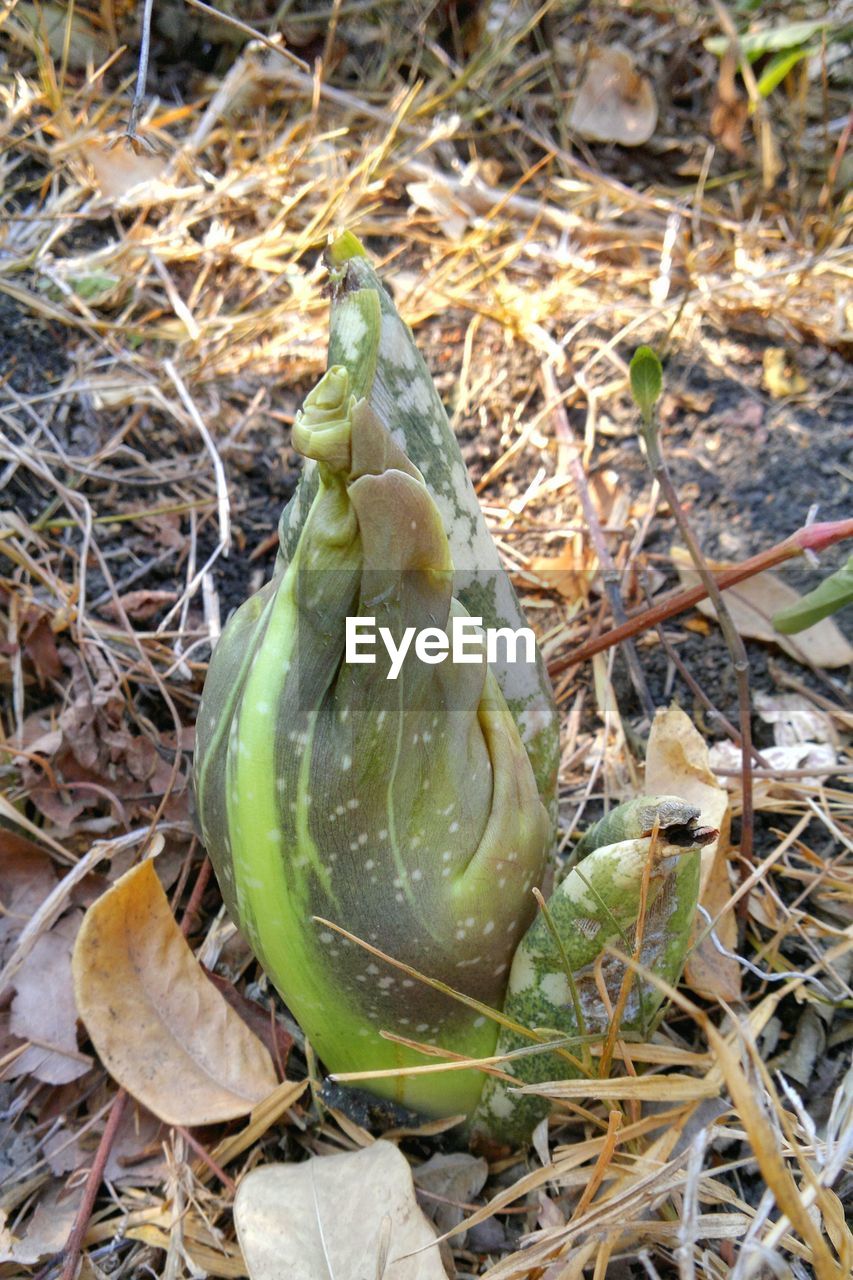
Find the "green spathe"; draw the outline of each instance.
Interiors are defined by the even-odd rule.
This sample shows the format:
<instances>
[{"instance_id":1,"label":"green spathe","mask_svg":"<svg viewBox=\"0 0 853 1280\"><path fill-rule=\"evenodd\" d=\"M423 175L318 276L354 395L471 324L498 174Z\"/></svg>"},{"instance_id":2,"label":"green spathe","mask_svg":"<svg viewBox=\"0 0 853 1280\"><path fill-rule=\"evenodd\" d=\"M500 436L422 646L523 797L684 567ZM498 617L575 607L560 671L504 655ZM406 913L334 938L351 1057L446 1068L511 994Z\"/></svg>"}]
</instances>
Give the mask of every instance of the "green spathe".
<instances>
[{"instance_id":1,"label":"green spathe","mask_svg":"<svg viewBox=\"0 0 853 1280\"><path fill-rule=\"evenodd\" d=\"M439 666L408 660L396 682L387 681L384 664L348 666L342 663L346 616L374 616L397 637L407 625L447 627L462 607L453 597L453 565L441 518L422 478L365 401L350 394L347 370L335 365L308 399L294 430L294 442L318 464L316 492L298 544L261 605L251 600L227 627L211 663L198 722L196 789L202 830L230 910L329 1069L340 1071L397 1067L423 1059L379 1037L380 1029L428 1041L465 1055L485 1056L495 1047L496 1025L441 994L425 989L313 921L327 917L391 955L496 1008L501 1004L512 955L533 915L532 886L540 881L550 839L550 824L525 750L498 683L485 663ZM376 1087L416 1110L440 1114L473 1110L483 1084L479 1074L467 1072L389 1080ZM227 734L221 728L221 711L231 718Z\"/></svg>"}]
</instances>

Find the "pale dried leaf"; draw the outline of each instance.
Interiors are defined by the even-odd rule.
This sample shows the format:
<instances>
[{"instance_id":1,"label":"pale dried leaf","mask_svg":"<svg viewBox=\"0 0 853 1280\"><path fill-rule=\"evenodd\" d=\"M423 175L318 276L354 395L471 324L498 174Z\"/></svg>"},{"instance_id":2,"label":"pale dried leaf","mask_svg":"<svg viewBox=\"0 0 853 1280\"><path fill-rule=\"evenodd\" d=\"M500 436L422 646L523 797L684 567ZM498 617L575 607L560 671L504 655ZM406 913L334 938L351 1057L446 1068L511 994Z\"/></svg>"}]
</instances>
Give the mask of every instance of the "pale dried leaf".
<instances>
[{"instance_id":1,"label":"pale dried leaf","mask_svg":"<svg viewBox=\"0 0 853 1280\"><path fill-rule=\"evenodd\" d=\"M285 1273L289 1280L317 1280L331 1276L338 1280L433 1280L447 1280L434 1230L416 1202L409 1163L394 1145L381 1140L357 1152L312 1158L299 1164L278 1164L255 1169L240 1182L234 1206L234 1221L251 1280L279 1280Z\"/></svg>"},{"instance_id":2,"label":"pale dried leaf","mask_svg":"<svg viewBox=\"0 0 853 1280\"><path fill-rule=\"evenodd\" d=\"M837 766L837 754L833 747L826 743L802 742L783 746L762 748L762 756L772 770L815 770L814 775L805 774L798 780L801 785L817 785ZM727 740L716 743L711 749L710 756L713 769L739 772L742 762L742 756L739 746ZM728 776L723 780L732 787L740 786L740 778Z\"/></svg>"},{"instance_id":3,"label":"pale dried leaf","mask_svg":"<svg viewBox=\"0 0 853 1280\"><path fill-rule=\"evenodd\" d=\"M801 597L775 574L767 570L724 591L723 596L737 629L742 636L774 644L803 664L821 668L834 668L849 665L853 660L853 649L832 618L826 618L807 630L795 635L784 635L773 628L771 620L774 615L798 602ZM687 552L683 548L673 547L670 554L682 583L690 589L697 585L698 577ZM714 608L707 599L696 606L706 617L715 617ZM711 568L723 568L711 560L707 562Z\"/></svg>"},{"instance_id":4,"label":"pale dried leaf","mask_svg":"<svg viewBox=\"0 0 853 1280\"><path fill-rule=\"evenodd\" d=\"M637 71L630 54L623 48L613 46L600 49L590 60L571 108L568 124L570 129L589 141L615 142L625 146L640 146L651 138L657 125L658 109L654 91L648 78Z\"/></svg>"},{"instance_id":5,"label":"pale dried leaf","mask_svg":"<svg viewBox=\"0 0 853 1280\"><path fill-rule=\"evenodd\" d=\"M140 1186L161 1184L168 1175L168 1166L163 1148L167 1133L163 1122L137 1103L125 1108L104 1169L104 1179L106 1183ZM43 1153L53 1173L59 1176L90 1165L99 1134L84 1129L80 1134L61 1129L43 1143Z\"/></svg>"},{"instance_id":6,"label":"pale dried leaf","mask_svg":"<svg viewBox=\"0 0 853 1280\"><path fill-rule=\"evenodd\" d=\"M167 164L167 157L146 152L137 152L126 142L120 141L109 148L93 142L84 144L81 148L83 156L93 170L96 184L102 196L108 199L120 200L135 189L154 185L164 172ZM138 194L147 194L153 202L155 196L153 189Z\"/></svg>"},{"instance_id":7,"label":"pale dried leaf","mask_svg":"<svg viewBox=\"0 0 853 1280\"><path fill-rule=\"evenodd\" d=\"M673 794L697 806L701 812L701 821L719 830L718 839L701 850L700 902L715 920L730 897L727 856L729 829L728 793L718 782L711 769L707 746L687 715L674 705L657 713L650 734L646 760L646 789L649 794ZM685 980L693 990L709 998L738 999L740 994L740 970L737 962L720 954L709 936L691 949L685 968ZM737 940L737 927L733 912L727 910L716 923L716 932L724 946L733 951ZM698 921L694 936L701 936L705 929L704 921Z\"/></svg>"},{"instance_id":8,"label":"pale dried leaf","mask_svg":"<svg viewBox=\"0 0 853 1280\"><path fill-rule=\"evenodd\" d=\"M20 1235L14 1234L5 1223L5 1215L0 1210L0 1264L15 1263L21 1266L35 1266L44 1258L59 1252L64 1246L77 1214L84 1188L82 1184L70 1192L61 1186L54 1186L42 1196L27 1226Z\"/></svg>"},{"instance_id":9,"label":"pale dried leaf","mask_svg":"<svg viewBox=\"0 0 853 1280\"><path fill-rule=\"evenodd\" d=\"M77 1052L77 1016L71 970L71 952L84 915L81 910L74 910L67 913L54 927L39 938L19 969L14 982L16 992L11 1008L10 1031L21 1040L32 1042L7 1070L8 1078L16 1078L28 1074L47 1084L66 1084L82 1076L92 1065L92 1059Z\"/></svg>"},{"instance_id":10,"label":"pale dried leaf","mask_svg":"<svg viewBox=\"0 0 853 1280\"><path fill-rule=\"evenodd\" d=\"M483 1159L464 1152L436 1153L423 1164L414 1169L413 1176L416 1187L431 1194L425 1199L424 1208L442 1234L451 1230L460 1224L468 1211L466 1207L482 1189L488 1175L488 1163ZM456 1238L457 1247L461 1247L465 1241L461 1235Z\"/></svg>"},{"instance_id":11,"label":"pale dried leaf","mask_svg":"<svg viewBox=\"0 0 853 1280\"><path fill-rule=\"evenodd\" d=\"M204 1125L245 1115L277 1086L270 1054L205 977L175 921L150 859L128 872L88 910L73 955L75 989L80 1016L103 1063L118 1082L161 1119L171 1124Z\"/></svg>"},{"instance_id":12,"label":"pale dried leaf","mask_svg":"<svg viewBox=\"0 0 853 1280\"><path fill-rule=\"evenodd\" d=\"M474 216L472 210L466 206L450 186L436 173L428 180L408 183L406 189L414 207L422 209L434 216L438 225L449 239L454 240L462 238Z\"/></svg>"},{"instance_id":13,"label":"pale dried leaf","mask_svg":"<svg viewBox=\"0 0 853 1280\"><path fill-rule=\"evenodd\" d=\"M775 744L780 747L821 743L836 745L837 737L831 718L824 712L800 694L769 694L758 691L753 698L754 707L762 720L773 726Z\"/></svg>"},{"instance_id":14,"label":"pale dried leaf","mask_svg":"<svg viewBox=\"0 0 853 1280\"><path fill-rule=\"evenodd\" d=\"M102 609L107 616L119 618L118 602L129 619L136 621L147 621L177 599L177 594L174 590L141 589L125 593L118 597L118 601L109 601Z\"/></svg>"}]
</instances>

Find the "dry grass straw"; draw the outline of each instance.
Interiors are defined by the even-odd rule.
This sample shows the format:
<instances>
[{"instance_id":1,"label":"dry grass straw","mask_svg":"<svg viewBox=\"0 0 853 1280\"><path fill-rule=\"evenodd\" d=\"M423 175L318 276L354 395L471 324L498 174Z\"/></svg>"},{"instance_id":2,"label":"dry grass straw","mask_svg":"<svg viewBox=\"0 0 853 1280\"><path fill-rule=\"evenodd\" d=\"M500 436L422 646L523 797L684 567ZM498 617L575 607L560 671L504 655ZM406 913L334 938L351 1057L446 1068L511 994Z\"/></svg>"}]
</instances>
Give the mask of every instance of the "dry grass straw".
<instances>
[{"instance_id":1,"label":"dry grass straw","mask_svg":"<svg viewBox=\"0 0 853 1280\"><path fill-rule=\"evenodd\" d=\"M545 653L590 635L594 609L557 607L530 566L556 532L583 542L578 507L548 428L551 405L529 407L543 360L561 377L563 404L586 406L585 458L589 460L602 414L626 392L625 355L638 340L686 350L707 331L756 333L776 342L840 347L852 337L841 299L849 278L844 207L831 191L792 214L784 198L762 197L757 166L728 181L711 175L714 149L705 120L668 113L654 141L656 162L629 182L569 143L563 86L576 74L587 37L627 40L656 68L676 53L697 59L709 12L689 5L684 21L592 6L584 27L549 2L534 13L496 6L493 34L465 64L384 6L355 6L337 76L299 70L267 42L244 45L220 75L191 72L183 106L151 98L138 128L146 146L134 153L123 141L128 79L118 80L114 53L87 72L41 46L33 57L1 29L10 59L0 78L0 302L21 343L6 342L0 398L0 484L16 497L0 516L5 643L0 658L5 705L2 733L3 816L54 856L65 878L21 939L14 964L56 918L77 881L111 855L157 841L183 852L189 837L185 754L207 656L224 612L249 590L251 499L245 477L258 457L268 468L305 386L324 367L327 308L319 252L332 230L346 224L385 254L384 272L404 313L459 378L456 414L502 419L505 447L479 486L496 537L546 634ZM536 1159L464 1222L469 1228L500 1212L526 1224L527 1236L502 1257L459 1252L460 1266L493 1279L603 1277L619 1259L634 1258L647 1274L743 1279L769 1271L825 1280L850 1274L851 1238L836 1191L853 1143L853 1076L838 1080L827 1119L813 1121L808 1100L765 1064L761 1038L779 1010L850 1008L851 797L843 786L798 779L757 779L756 807L777 819L779 844L754 873L744 953L762 971L807 970L776 985L753 979L741 1007L709 1015L675 993L668 1022L649 1045L586 1045L593 1055L614 1053L616 1078L559 1085L564 1126L538 1135ZM30 640L41 618L90 683L118 698L126 731L147 738L170 763L158 788L141 804L126 795L97 817L83 810L61 826L23 812L49 756L27 751L69 706L57 676L34 676ZM229 1202L173 1133L165 1187L124 1191L91 1222L86 1245L96 1251L130 1239L134 1261L176 1275L189 1263L214 1275L239 1276L242 1264L225 1215ZM605 659L596 659L592 692L567 677L557 689L567 713L561 785L573 826L594 791L617 795L636 782ZM212 1153L235 1176L265 1157L263 1142L283 1111L306 1150L333 1150L371 1140L350 1121L299 1113L300 1081ZM792 103L773 116L801 182L807 183L806 157L832 149L831 118ZM496 399L508 368L491 369L482 339L492 333L535 376L512 410ZM58 352L41 379L27 371L27 346L46 331ZM139 594L165 582L173 593L157 624L137 615ZM232 548L245 581L221 600L222 562ZM31 1180L4 1193L4 1208L24 1204ZM596 738L583 725L593 700L603 728ZM134 805L136 827L122 831L122 805ZM836 726L850 729L849 716L829 700Z\"/></svg>"}]
</instances>

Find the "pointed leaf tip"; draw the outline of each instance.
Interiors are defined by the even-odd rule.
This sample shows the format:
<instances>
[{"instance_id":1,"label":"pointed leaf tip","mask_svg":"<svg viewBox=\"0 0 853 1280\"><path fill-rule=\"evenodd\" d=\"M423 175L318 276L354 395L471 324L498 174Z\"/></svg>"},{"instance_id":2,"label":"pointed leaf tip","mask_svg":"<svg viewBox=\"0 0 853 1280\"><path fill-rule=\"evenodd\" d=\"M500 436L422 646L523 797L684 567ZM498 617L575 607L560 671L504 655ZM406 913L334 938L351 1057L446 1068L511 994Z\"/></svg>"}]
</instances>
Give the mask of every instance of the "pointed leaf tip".
<instances>
[{"instance_id":1,"label":"pointed leaf tip","mask_svg":"<svg viewBox=\"0 0 853 1280\"><path fill-rule=\"evenodd\" d=\"M341 266L354 257L367 257L366 251L358 238L350 230L345 230L329 241L328 257L331 264L335 266Z\"/></svg>"},{"instance_id":2,"label":"pointed leaf tip","mask_svg":"<svg viewBox=\"0 0 853 1280\"><path fill-rule=\"evenodd\" d=\"M654 350L648 346L641 346L636 351L629 366L631 391L634 400L644 417L648 419L655 404L661 394L663 386L663 374L661 362Z\"/></svg>"}]
</instances>

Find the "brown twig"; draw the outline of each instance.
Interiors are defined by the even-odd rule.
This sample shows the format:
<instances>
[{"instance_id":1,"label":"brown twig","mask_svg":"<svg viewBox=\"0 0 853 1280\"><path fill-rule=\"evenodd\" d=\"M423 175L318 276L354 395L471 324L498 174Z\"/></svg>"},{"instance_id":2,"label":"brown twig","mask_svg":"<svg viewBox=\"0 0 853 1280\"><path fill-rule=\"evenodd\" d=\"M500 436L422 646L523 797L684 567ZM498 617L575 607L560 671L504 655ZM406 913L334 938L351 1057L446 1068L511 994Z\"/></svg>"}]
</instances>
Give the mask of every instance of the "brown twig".
<instances>
[{"instance_id":1,"label":"brown twig","mask_svg":"<svg viewBox=\"0 0 853 1280\"><path fill-rule=\"evenodd\" d=\"M60 1280L74 1280L87 1228L102 1181L104 1171L129 1095L121 1086L114 1100L93 1162L86 1179L83 1197L62 1254L63 1264ZM210 859L205 856L181 923L181 932L187 937L211 873ZM232 1192L236 1189L229 1177L214 1164L208 1154L201 1149L184 1129L180 1128L187 1141L209 1165Z\"/></svg>"},{"instance_id":2,"label":"brown twig","mask_svg":"<svg viewBox=\"0 0 853 1280\"><path fill-rule=\"evenodd\" d=\"M581 450L574 440L568 418L554 374L552 365L547 361L542 364L542 379L546 398L551 404L555 434L560 444L560 452L568 453L565 463L574 481L589 535L600 567L605 588L614 618L622 625L628 620L621 594L617 571L605 539L598 516L590 495L586 476L581 459ZM621 644L631 680L646 716L651 721L655 714L655 704L651 696L639 658L632 640L626 638Z\"/></svg>"},{"instance_id":3,"label":"brown twig","mask_svg":"<svg viewBox=\"0 0 853 1280\"><path fill-rule=\"evenodd\" d=\"M801 555L808 550L819 552L839 542L853 537L853 518L805 526L781 542L729 569L711 571L719 591L723 591L743 581ZM553 659L547 666L552 677L619 643L626 638L637 635L689 609L709 595L703 583L694 588L669 593L653 607L630 616L625 623L591 639L566 656Z\"/></svg>"},{"instance_id":4,"label":"brown twig","mask_svg":"<svg viewBox=\"0 0 853 1280\"><path fill-rule=\"evenodd\" d=\"M668 638L662 626L658 625L656 630L663 648L668 658L676 668L684 682L710 715L719 723L731 739L738 746L742 746L742 738L737 729L716 706L689 670ZM767 771L772 767L764 756L751 744L752 756Z\"/></svg>"},{"instance_id":5,"label":"brown twig","mask_svg":"<svg viewBox=\"0 0 853 1280\"><path fill-rule=\"evenodd\" d=\"M219 1180L233 1197L236 1193L236 1184L214 1159L204 1147L185 1126L176 1126L177 1130L195 1153Z\"/></svg>"},{"instance_id":6,"label":"brown twig","mask_svg":"<svg viewBox=\"0 0 853 1280\"><path fill-rule=\"evenodd\" d=\"M731 657L737 683L742 764L742 781L741 855L747 864L752 864L754 814L753 803L751 705L749 682L749 663L744 642L734 623L719 586L707 562L682 505L661 449L659 431L653 406L644 409L640 431L650 471L669 505L679 530L704 587L713 604L719 625Z\"/></svg>"},{"instance_id":7,"label":"brown twig","mask_svg":"<svg viewBox=\"0 0 853 1280\"><path fill-rule=\"evenodd\" d=\"M88 1173L81 1202L63 1252L63 1264L60 1280L75 1280L82 1246L110 1152L119 1127L129 1095L124 1088L120 1088L114 1100L91 1167Z\"/></svg>"}]
</instances>

